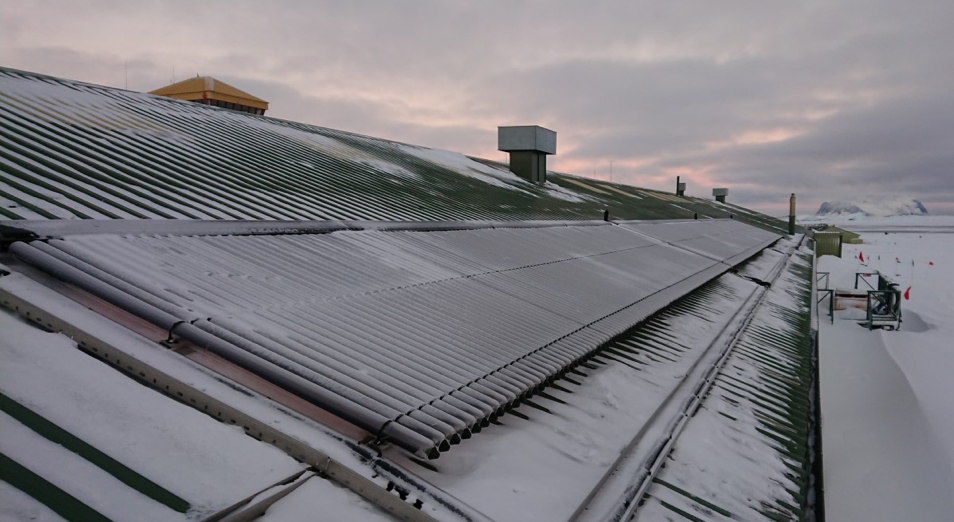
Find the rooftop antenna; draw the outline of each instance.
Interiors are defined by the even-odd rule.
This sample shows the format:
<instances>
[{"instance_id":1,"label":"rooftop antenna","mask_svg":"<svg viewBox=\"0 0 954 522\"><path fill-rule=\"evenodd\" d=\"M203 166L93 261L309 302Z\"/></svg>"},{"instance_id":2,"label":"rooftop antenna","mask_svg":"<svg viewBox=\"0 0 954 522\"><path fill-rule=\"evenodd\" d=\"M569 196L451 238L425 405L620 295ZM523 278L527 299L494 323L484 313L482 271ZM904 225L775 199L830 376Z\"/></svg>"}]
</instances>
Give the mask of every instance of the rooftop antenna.
<instances>
[{"instance_id":1,"label":"rooftop antenna","mask_svg":"<svg viewBox=\"0 0 954 522\"><path fill-rule=\"evenodd\" d=\"M124 63L124 78L125 84L124 88L128 91L128 61Z\"/></svg>"},{"instance_id":2,"label":"rooftop antenna","mask_svg":"<svg viewBox=\"0 0 954 522\"><path fill-rule=\"evenodd\" d=\"M613 182L613 162L611 159L610 164L610 181Z\"/></svg>"}]
</instances>

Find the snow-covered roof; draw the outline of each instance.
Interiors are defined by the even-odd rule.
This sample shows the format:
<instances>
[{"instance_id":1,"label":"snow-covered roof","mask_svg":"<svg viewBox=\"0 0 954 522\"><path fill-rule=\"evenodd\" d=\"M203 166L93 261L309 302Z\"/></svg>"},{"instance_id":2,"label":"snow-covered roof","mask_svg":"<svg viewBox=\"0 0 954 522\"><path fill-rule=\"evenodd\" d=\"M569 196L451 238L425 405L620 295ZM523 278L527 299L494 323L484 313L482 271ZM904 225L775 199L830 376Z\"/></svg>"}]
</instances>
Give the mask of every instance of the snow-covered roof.
<instances>
[{"instance_id":1,"label":"snow-covered roof","mask_svg":"<svg viewBox=\"0 0 954 522\"><path fill-rule=\"evenodd\" d=\"M128 310L133 299L144 304L139 316L297 394L369 432L425 456L435 457L486 425L506 407L561 374L589 352L686 293L777 240L777 236L733 220L426 232L339 231L325 234L225 236L82 235L10 246L12 253ZM70 268L99 282L73 277ZM113 297L113 290L122 290L126 297Z\"/></svg>"},{"instance_id":2,"label":"snow-covered roof","mask_svg":"<svg viewBox=\"0 0 954 522\"><path fill-rule=\"evenodd\" d=\"M583 225L551 224L436 231L383 229L279 234L253 230L243 235L204 235L201 223L171 223L171 234L81 233L11 245L10 252L20 258L0 278L2 302L52 330L62 329L59 320L100 334L113 353L73 334L83 349L149 382L153 367L187 383L188 393L215 394L251 420L232 420L252 434L258 421L308 441L373 484L401 493L391 498L437 519L521 519L535 512L547 519L567 518L584 506L594 514L624 508L629 482L603 479L619 449L640 440L662 404L673 404L713 345L718 345L763 287L790 265L791 246L762 250L778 237L732 220ZM0 391L24 379L46 390L51 406L74 410L49 383L60 378L43 363L26 361L17 379L2 379ZM774 487L754 496L780 512L800 501ZM97 427L106 434L125 422L124 408L110 407L114 414ZM224 505L189 501L185 516L215 512ZM294 468L280 488L297 489L309 479ZM49 481L40 462L23 462L20 447L12 449L19 463ZM752 464L777 480L788 479L784 467ZM652 449L636 443L628 462L644 462ZM139 395L120 392L126 408L137 408ZM176 440L175 444L195 452L205 441ZM67 417L68 429L82 433L84 419ZM130 468L142 474L127 454L109 452ZM793 291L781 285L773 313ZM566 473L572 479L548 482L547 472ZM98 364L59 339L71 355ZM20 404L32 404L30 388L18 394ZM276 494L270 483L260 486L260 497ZM94 444L109 447L109 435L96 435ZM5 347L4 357L18 357L15 343ZM805 414L802 410L780 414L771 410L783 420ZM520 486L535 475L541 487ZM297 458L315 466L325 457ZM783 378L783 385L804 377L798 373ZM67 482L60 489L86 496ZM755 259L712 281L755 254ZM677 300L663 314L651 314ZM804 487L800 478L788 489ZM161 402L163 396L141 389Z\"/></svg>"},{"instance_id":3,"label":"snow-covered roof","mask_svg":"<svg viewBox=\"0 0 954 522\"><path fill-rule=\"evenodd\" d=\"M303 466L276 448L259 443L224 424L149 389L78 350L68 337L44 332L6 312L0 314L0 346L3 362L0 366L0 451L9 461L4 464L5 472L21 475L2 479L40 502L16 502L0 507L21 520L31 519L28 514L66 505L68 496L111 520L184 520L209 516L305 470ZM28 484L26 474L35 474L34 484ZM53 501L43 505L44 494Z\"/></svg>"}]
</instances>

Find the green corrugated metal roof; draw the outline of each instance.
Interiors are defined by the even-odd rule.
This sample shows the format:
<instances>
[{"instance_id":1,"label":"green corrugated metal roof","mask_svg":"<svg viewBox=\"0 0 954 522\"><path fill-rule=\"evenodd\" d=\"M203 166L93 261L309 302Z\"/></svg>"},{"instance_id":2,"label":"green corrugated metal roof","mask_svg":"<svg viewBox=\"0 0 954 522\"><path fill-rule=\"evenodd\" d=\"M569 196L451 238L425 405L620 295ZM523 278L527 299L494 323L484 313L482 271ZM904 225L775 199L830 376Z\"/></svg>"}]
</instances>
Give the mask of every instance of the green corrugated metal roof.
<instances>
[{"instance_id":1,"label":"green corrugated metal roof","mask_svg":"<svg viewBox=\"0 0 954 522\"><path fill-rule=\"evenodd\" d=\"M860 238L860 234L849 231L838 227L832 226L827 226L821 231L826 232L830 232L841 233L842 236L845 243L861 243Z\"/></svg>"},{"instance_id":2,"label":"green corrugated metal roof","mask_svg":"<svg viewBox=\"0 0 954 522\"><path fill-rule=\"evenodd\" d=\"M619 219L658 219L735 216L744 221L779 230L783 224L774 218L697 198L680 198L661 192L552 173L546 186L531 185L508 172L506 165L446 151L414 146L320 127L237 112L135 92L0 68L0 219L146 219L157 218L200 219L546 220L600 219L604 209Z\"/></svg>"},{"instance_id":3,"label":"green corrugated metal roof","mask_svg":"<svg viewBox=\"0 0 954 522\"><path fill-rule=\"evenodd\" d=\"M683 519L701 521L734 519L776 521L815 520L816 485L813 481L812 468L816 455L813 441L816 415L814 345L811 320L813 259L810 252L800 250L795 252L767 293L765 301L742 331L720 371L713 377L714 385L705 397L647 493L638 520L655 520L678 515Z\"/></svg>"}]
</instances>

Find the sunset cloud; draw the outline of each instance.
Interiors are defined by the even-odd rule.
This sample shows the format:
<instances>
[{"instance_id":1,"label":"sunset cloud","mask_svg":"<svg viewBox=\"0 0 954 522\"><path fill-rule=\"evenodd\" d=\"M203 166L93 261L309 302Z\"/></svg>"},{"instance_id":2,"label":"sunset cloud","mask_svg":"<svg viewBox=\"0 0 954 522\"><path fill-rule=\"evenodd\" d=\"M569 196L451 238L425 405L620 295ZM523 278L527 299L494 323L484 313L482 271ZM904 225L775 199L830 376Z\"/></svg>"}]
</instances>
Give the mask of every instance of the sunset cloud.
<instances>
[{"instance_id":1,"label":"sunset cloud","mask_svg":"<svg viewBox=\"0 0 954 522\"><path fill-rule=\"evenodd\" d=\"M931 211L954 211L954 44L947 20L954 19L954 3L930 1L812 0L797 3L467 2L448 1L269 2L129 2L90 0L79 2L8 2L0 5L0 65L143 91L195 74L214 75L271 102L268 115L502 160L496 148L496 125L539 124L558 131L558 153L550 163L557 170L605 179L620 181L669 190L677 173L687 179L690 194L708 197L714 185L731 187L730 200L769 211L785 207L790 192L798 192L805 211L863 188L866 193L907 194L921 198Z\"/></svg>"}]
</instances>

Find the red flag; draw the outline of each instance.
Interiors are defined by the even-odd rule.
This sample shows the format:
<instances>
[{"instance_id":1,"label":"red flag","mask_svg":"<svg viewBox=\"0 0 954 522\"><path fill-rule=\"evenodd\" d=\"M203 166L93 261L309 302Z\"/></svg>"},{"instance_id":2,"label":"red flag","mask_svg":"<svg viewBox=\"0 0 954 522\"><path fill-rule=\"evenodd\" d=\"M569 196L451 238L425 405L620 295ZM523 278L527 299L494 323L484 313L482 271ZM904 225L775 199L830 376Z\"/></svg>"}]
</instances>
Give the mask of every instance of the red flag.
<instances>
[{"instance_id":1,"label":"red flag","mask_svg":"<svg viewBox=\"0 0 954 522\"><path fill-rule=\"evenodd\" d=\"M909 300L910 298L910 294L911 286L909 286L905 292L904 295L905 300Z\"/></svg>"},{"instance_id":2,"label":"red flag","mask_svg":"<svg viewBox=\"0 0 954 522\"><path fill-rule=\"evenodd\" d=\"M860 250L859 255L859 259L863 264L864 262L863 251L862 253Z\"/></svg>"}]
</instances>

